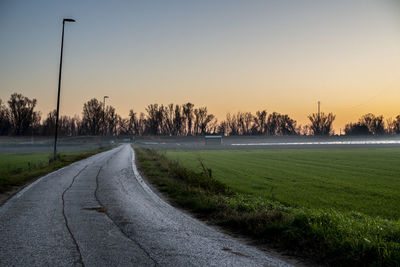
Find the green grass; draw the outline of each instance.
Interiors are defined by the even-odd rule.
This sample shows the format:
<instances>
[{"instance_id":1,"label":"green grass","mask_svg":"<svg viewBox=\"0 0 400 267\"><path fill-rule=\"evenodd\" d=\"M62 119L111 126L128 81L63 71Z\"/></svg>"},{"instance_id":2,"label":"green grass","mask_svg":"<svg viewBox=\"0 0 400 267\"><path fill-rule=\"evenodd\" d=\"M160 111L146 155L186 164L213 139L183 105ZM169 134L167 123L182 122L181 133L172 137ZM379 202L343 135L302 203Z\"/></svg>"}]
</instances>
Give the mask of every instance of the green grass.
<instances>
[{"instance_id":1,"label":"green grass","mask_svg":"<svg viewBox=\"0 0 400 267\"><path fill-rule=\"evenodd\" d=\"M168 195L173 202L177 205L190 210L208 221L252 237L259 242L277 245L293 253L302 255L324 265L339 266L399 266L400 260L400 221L371 216L355 211L341 210L333 208L310 208L284 204L270 197L244 190L242 185L238 190L217 179L218 172L214 169L211 176L207 169L198 167L196 161L197 153L213 154L224 153L224 151L188 152L166 152L170 158L179 154L180 162L185 162L189 168L185 167L177 161L167 158L164 153L146 149L135 149L140 169L152 184L157 186L160 191ZM247 165L243 159L229 164L229 168L240 168L242 164ZM239 157L245 151L225 151L229 154L239 153ZM276 151L271 153L290 153L290 151ZM252 173L249 170L244 172L242 177ZM250 153L263 153L263 151L246 151ZM328 153L322 150L309 153ZM226 167L225 172L235 172ZM214 161L221 160L215 156ZM193 159L189 155L196 155ZM207 163L209 168L212 162Z\"/></svg>"},{"instance_id":2,"label":"green grass","mask_svg":"<svg viewBox=\"0 0 400 267\"><path fill-rule=\"evenodd\" d=\"M165 151L167 158L178 161L182 166L195 171L201 171L200 160L209 168L211 168L213 176L236 192L247 194L278 201L288 206L314 208L332 208L343 211L358 211L373 216L379 216L390 219L400 219L400 149L389 149L310 149L258 150L192 151Z\"/></svg>"},{"instance_id":3,"label":"green grass","mask_svg":"<svg viewBox=\"0 0 400 267\"><path fill-rule=\"evenodd\" d=\"M0 154L0 175L6 175L10 173L15 173L29 170L40 166L44 166L48 164L49 160L49 153L23 153L19 154Z\"/></svg>"},{"instance_id":4,"label":"green grass","mask_svg":"<svg viewBox=\"0 0 400 267\"><path fill-rule=\"evenodd\" d=\"M52 161L52 154L48 153L31 153L9 154L0 154L0 193L8 191L12 189L16 186L21 186L38 177L65 166L71 163L85 158L108 149L109 148L102 148L98 149L86 151L69 152L59 153L56 161Z\"/></svg>"}]
</instances>

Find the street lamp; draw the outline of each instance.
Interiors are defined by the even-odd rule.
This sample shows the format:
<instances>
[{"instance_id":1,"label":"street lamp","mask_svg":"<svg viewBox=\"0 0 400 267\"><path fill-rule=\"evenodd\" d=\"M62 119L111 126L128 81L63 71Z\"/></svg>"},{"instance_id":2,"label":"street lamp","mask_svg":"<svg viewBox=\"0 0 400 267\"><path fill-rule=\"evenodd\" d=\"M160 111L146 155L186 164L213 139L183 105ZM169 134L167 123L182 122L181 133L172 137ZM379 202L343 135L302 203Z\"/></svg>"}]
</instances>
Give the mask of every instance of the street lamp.
<instances>
[{"instance_id":1,"label":"street lamp","mask_svg":"<svg viewBox=\"0 0 400 267\"><path fill-rule=\"evenodd\" d=\"M103 99L103 134L105 137L106 133L104 132L106 132L105 117L105 99L110 97L108 96L104 96Z\"/></svg>"},{"instance_id":2,"label":"street lamp","mask_svg":"<svg viewBox=\"0 0 400 267\"><path fill-rule=\"evenodd\" d=\"M58 91L57 102L56 119L55 130L54 149L54 160L56 160L56 156L57 134L58 130L59 112L60 92L61 86L61 82L62 66L63 50L64 34L64 30L65 22L75 22L75 20L74 19L64 18L63 20L62 35L61 50L60 61L59 74Z\"/></svg>"}]
</instances>

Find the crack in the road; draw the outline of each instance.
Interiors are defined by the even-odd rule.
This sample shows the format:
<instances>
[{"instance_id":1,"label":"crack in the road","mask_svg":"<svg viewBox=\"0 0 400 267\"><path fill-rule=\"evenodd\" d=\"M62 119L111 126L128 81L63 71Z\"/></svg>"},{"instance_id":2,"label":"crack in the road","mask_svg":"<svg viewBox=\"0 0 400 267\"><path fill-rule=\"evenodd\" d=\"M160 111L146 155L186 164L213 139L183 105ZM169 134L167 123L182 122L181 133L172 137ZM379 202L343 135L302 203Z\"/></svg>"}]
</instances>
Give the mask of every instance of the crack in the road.
<instances>
[{"instance_id":1,"label":"crack in the road","mask_svg":"<svg viewBox=\"0 0 400 267\"><path fill-rule=\"evenodd\" d=\"M68 190L71 189L72 185L74 184L75 180L89 165L89 164L83 168L74 176L70 185L63 191L62 196L62 203L63 207L62 211L65 222L66 227L73 241L79 255L79 258L78 263L82 265L83 267L85 266L84 264L82 255L77 241L73 234L71 229L70 228L67 217L65 213L65 195Z\"/></svg>"},{"instance_id":2,"label":"crack in the road","mask_svg":"<svg viewBox=\"0 0 400 267\"><path fill-rule=\"evenodd\" d=\"M154 266L159 266L158 262L153 258L150 254L140 243L125 232L117 223L108 213L109 212L105 211L105 215L111 220L124 236L132 241L146 254L148 258L152 260L154 264ZM96 176L96 188L94 192L94 195L99 204L103 207L104 207L103 203L99 199L97 194L99 185L99 176L101 171L103 167L104 166L108 164L108 163L113 157L116 154L121 151L118 151L112 155L106 162L104 165L100 167L98 172Z\"/></svg>"}]
</instances>

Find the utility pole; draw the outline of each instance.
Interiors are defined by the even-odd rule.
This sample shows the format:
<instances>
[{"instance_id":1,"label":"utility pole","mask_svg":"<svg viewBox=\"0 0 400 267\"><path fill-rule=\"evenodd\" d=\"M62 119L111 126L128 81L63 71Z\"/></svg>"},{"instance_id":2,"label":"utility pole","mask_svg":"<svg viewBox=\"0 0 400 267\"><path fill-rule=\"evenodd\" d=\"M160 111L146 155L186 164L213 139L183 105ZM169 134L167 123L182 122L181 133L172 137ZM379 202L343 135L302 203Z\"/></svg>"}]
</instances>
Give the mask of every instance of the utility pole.
<instances>
[{"instance_id":1,"label":"utility pole","mask_svg":"<svg viewBox=\"0 0 400 267\"><path fill-rule=\"evenodd\" d=\"M59 107L60 97L61 81L62 67L63 51L64 31L65 22L75 22L75 20L73 19L64 18L63 21L62 33L61 52L60 58L59 75L58 89L57 102L56 118L55 129L54 149L53 157L55 161L56 160L56 156L57 150L56 151L57 141L58 126L59 116Z\"/></svg>"},{"instance_id":2,"label":"utility pole","mask_svg":"<svg viewBox=\"0 0 400 267\"><path fill-rule=\"evenodd\" d=\"M320 101L318 101L318 118L320 118Z\"/></svg>"}]
</instances>

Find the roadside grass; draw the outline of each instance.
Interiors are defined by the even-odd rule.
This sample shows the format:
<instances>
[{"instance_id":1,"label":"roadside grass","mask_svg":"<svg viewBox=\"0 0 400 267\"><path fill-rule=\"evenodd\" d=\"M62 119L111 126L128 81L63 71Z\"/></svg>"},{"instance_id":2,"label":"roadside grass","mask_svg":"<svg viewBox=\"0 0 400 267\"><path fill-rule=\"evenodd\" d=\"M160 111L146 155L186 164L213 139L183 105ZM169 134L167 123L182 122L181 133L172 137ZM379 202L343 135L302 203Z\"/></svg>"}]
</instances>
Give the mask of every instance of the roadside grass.
<instances>
[{"instance_id":1,"label":"roadside grass","mask_svg":"<svg viewBox=\"0 0 400 267\"><path fill-rule=\"evenodd\" d=\"M178 161L183 166L197 172L202 170L200 160L212 171L215 178L229 186L233 190L244 194L255 195L295 207L320 208L332 208L342 211L357 211L368 215L391 219L400 219L400 149L392 148L382 148L376 149L360 148L358 149L288 149L242 150L184 151L169 150L165 152L167 158Z\"/></svg>"},{"instance_id":2,"label":"roadside grass","mask_svg":"<svg viewBox=\"0 0 400 267\"><path fill-rule=\"evenodd\" d=\"M0 154L0 193L6 192L16 187L22 186L34 179L43 175L80 160L101 152L108 150L110 148L101 148L93 150L72 152L63 152L58 154L56 160L54 161L51 153L31 153L9 154Z\"/></svg>"},{"instance_id":3,"label":"roadside grass","mask_svg":"<svg viewBox=\"0 0 400 267\"><path fill-rule=\"evenodd\" d=\"M184 167L178 161L169 159L164 155L152 150L136 148L138 164L141 170L148 179L161 191L167 194L177 205L191 210L200 217L204 217L211 222L252 237L260 242L271 243L299 254L308 256L319 263L334 266L398 266L400 261L400 221L371 216L359 212L326 208L314 208L290 206L260 195L244 193L214 178L219 172L209 171L207 163L196 170Z\"/></svg>"}]
</instances>

